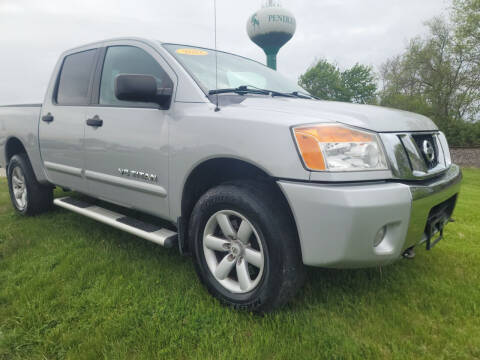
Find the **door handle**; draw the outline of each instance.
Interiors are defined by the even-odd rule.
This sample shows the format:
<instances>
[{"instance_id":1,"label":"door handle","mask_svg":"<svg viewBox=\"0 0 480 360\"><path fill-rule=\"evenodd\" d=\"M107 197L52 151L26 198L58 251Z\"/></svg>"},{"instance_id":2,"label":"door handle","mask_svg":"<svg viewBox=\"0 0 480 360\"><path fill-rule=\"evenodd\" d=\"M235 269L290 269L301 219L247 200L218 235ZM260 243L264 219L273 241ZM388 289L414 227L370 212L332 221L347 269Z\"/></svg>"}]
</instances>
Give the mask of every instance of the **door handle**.
<instances>
[{"instance_id":1,"label":"door handle","mask_svg":"<svg viewBox=\"0 0 480 360\"><path fill-rule=\"evenodd\" d=\"M103 124L103 120L97 115L96 114L93 118L87 119L86 123L87 123L88 126L99 127L101 127Z\"/></svg>"},{"instance_id":2,"label":"door handle","mask_svg":"<svg viewBox=\"0 0 480 360\"><path fill-rule=\"evenodd\" d=\"M46 114L47 115L42 116L42 121L46 122L47 123L51 123L54 119L54 117L50 112Z\"/></svg>"}]
</instances>

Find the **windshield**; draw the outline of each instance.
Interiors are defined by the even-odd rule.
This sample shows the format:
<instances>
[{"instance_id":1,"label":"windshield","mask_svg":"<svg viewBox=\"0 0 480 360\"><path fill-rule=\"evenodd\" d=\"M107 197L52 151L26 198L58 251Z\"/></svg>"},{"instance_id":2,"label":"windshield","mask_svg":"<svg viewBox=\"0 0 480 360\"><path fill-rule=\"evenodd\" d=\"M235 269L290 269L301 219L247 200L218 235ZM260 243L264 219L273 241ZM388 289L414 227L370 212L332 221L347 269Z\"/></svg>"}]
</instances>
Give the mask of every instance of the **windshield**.
<instances>
[{"instance_id":1,"label":"windshield","mask_svg":"<svg viewBox=\"0 0 480 360\"><path fill-rule=\"evenodd\" d=\"M218 87L216 86L215 61L215 50L201 48L182 45L170 44L162 44L186 69L203 89L206 93L216 89L224 89L237 88L241 86L249 86L261 89L265 89L285 93L299 92L306 93L303 89L293 81L285 77L279 73L255 61L239 56L223 52L217 51L218 56Z\"/></svg>"}]
</instances>

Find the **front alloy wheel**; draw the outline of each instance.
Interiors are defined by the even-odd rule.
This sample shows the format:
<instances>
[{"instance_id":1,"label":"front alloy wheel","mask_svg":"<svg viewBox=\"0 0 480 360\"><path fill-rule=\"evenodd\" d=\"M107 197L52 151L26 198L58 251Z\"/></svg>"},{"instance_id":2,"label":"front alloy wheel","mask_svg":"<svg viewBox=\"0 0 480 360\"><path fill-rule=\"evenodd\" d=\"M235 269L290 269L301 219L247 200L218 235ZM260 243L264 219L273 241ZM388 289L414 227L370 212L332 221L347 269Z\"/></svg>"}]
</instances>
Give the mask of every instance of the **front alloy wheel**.
<instances>
[{"instance_id":1,"label":"front alloy wheel","mask_svg":"<svg viewBox=\"0 0 480 360\"><path fill-rule=\"evenodd\" d=\"M210 189L200 197L193 210L190 218L189 231L190 248L195 256L195 266L198 276L210 292L223 303L238 309L260 312L268 312L286 303L296 292L303 283L304 273L297 233L291 214L280 192L270 183L245 180L220 185Z\"/></svg>"},{"instance_id":2,"label":"front alloy wheel","mask_svg":"<svg viewBox=\"0 0 480 360\"><path fill-rule=\"evenodd\" d=\"M248 219L240 213L230 210L222 210L211 216L206 225L203 237L203 251L208 267L216 280L226 289L233 293L246 293L255 289L258 285L262 277L265 259L262 245L258 234L256 230Z\"/></svg>"}]
</instances>

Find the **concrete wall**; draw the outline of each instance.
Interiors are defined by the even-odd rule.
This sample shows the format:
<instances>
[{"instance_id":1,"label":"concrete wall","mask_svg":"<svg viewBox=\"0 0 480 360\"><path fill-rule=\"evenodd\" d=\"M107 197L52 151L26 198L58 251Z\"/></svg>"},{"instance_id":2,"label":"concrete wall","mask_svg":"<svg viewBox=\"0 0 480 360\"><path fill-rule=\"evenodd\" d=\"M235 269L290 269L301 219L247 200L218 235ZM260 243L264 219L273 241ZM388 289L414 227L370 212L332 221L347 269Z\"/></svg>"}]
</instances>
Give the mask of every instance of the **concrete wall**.
<instances>
[{"instance_id":1,"label":"concrete wall","mask_svg":"<svg viewBox=\"0 0 480 360\"><path fill-rule=\"evenodd\" d=\"M0 169L0 177L4 177L5 175L5 169L1 168Z\"/></svg>"},{"instance_id":2,"label":"concrete wall","mask_svg":"<svg viewBox=\"0 0 480 360\"><path fill-rule=\"evenodd\" d=\"M452 157L453 162L463 167L475 167L480 168L480 146L475 148L452 148L450 149Z\"/></svg>"}]
</instances>

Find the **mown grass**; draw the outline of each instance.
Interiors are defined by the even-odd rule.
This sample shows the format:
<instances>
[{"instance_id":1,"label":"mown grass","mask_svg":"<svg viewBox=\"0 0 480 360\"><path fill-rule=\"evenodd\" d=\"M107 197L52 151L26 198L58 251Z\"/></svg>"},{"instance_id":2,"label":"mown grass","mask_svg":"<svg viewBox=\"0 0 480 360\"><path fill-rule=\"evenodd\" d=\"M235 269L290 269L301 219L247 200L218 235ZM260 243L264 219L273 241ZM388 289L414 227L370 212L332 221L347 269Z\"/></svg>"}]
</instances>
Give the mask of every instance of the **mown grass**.
<instances>
[{"instance_id":1,"label":"mown grass","mask_svg":"<svg viewBox=\"0 0 480 360\"><path fill-rule=\"evenodd\" d=\"M175 250L167 250L61 209L35 218L24 218L15 214L10 204L5 179L0 179L0 359L94 359L103 358L126 359L183 358L214 359L302 359L321 358L464 359L480 357L480 170L467 169L454 223L447 227L444 240L430 252L418 249L414 261L402 260L393 265L379 269L339 271L309 268L307 285L287 307L262 317L225 308L210 296L198 281L190 258L181 257Z\"/></svg>"}]
</instances>

